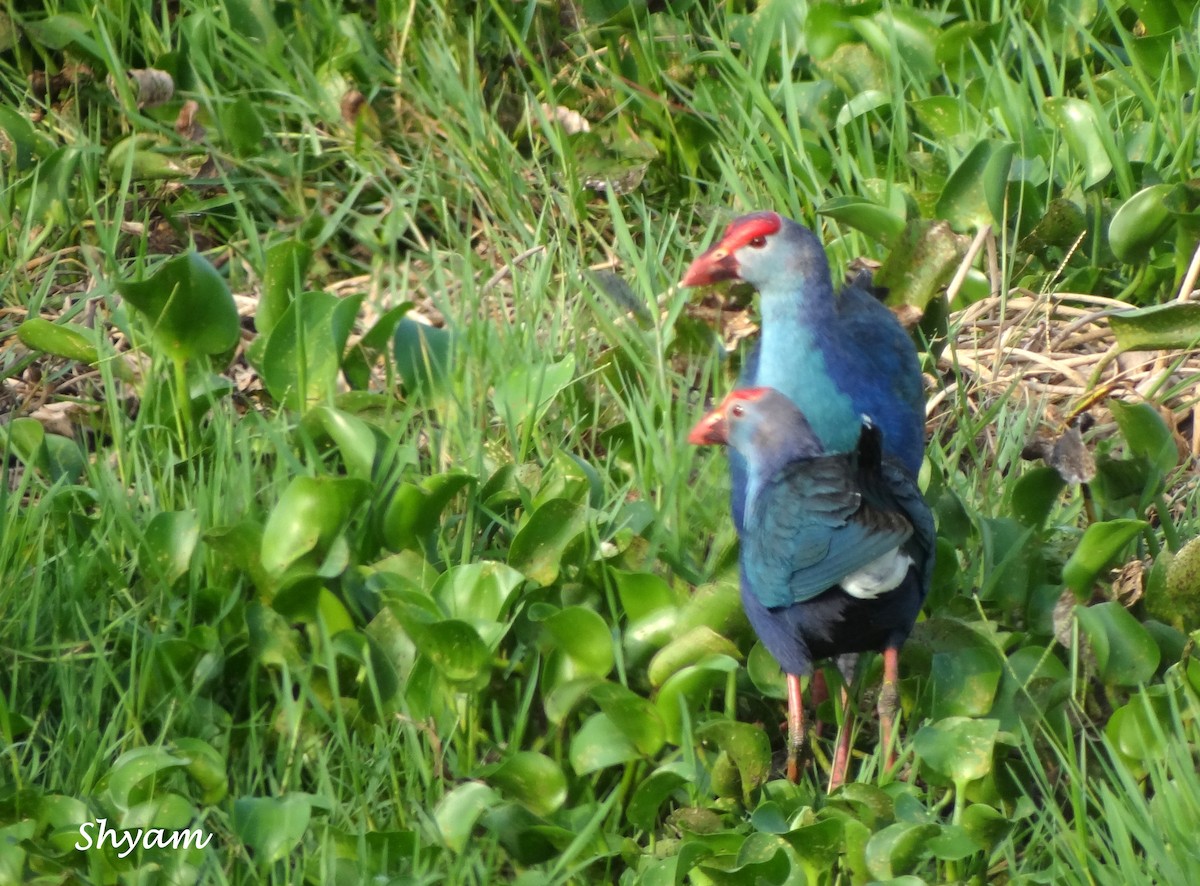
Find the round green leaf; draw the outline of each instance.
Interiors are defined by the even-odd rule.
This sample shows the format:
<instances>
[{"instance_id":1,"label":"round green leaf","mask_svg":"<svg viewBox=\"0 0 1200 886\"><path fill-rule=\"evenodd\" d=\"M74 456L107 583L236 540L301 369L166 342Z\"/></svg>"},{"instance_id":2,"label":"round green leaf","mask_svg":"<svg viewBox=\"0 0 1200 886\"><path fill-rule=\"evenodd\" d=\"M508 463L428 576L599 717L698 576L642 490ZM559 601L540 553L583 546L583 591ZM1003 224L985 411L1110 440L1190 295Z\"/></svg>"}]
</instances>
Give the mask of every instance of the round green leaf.
<instances>
[{"instance_id":1,"label":"round green leaf","mask_svg":"<svg viewBox=\"0 0 1200 886\"><path fill-rule=\"evenodd\" d=\"M1160 661L1160 651L1152 636L1120 603L1109 601L1092 606L1077 606L1076 611L1081 630L1087 638L1095 658L1099 673L1104 682L1124 686L1134 686L1147 681L1154 675Z\"/></svg>"},{"instance_id":2,"label":"round green leaf","mask_svg":"<svg viewBox=\"0 0 1200 886\"><path fill-rule=\"evenodd\" d=\"M1118 344L1123 350L1178 350L1195 348L1200 341L1200 302L1175 302L1112 314L1109 318L1109 323ZM1109 400L1114 403L1121 401Z\"/></svg>"},{"instance_id":3,"label":"round green leaf","mask_svg":"<svg viewBox=\"0 0 1200 886\"><path fill-rule=\"evenodd\" d=\"M931 854L927 843L941 832L939 826L931 823L919 824L897 822L879 831L871 837L866 846L866 862L871 875L877 880L893 882L897 878L912 872Z\"/></svg>"},{"instance_id":4,"label":"round green leaf","mask_svg":"<svg viewBox=\"0 0 1200 886\"><path fill-rule=\"evenodd\" d=\"M173 742L175 754L184 757L187 774L201 789L200 801L207 805L217 804L224 798L228 790L229 780L225 758L210 744L198 738L184 738L177 739Z\"/></svg>"},{"instance_id":5,"label":"round green leaf","mask_svg":"<svg viewBox=\"0 0 1200 886\"><path fill-rule=\"evenodd\" d=\"M588 527L588 508L584 505L561 498L555 498L546 502L536 509L514 537L509 550L508 564L533 581L544 586L553 584L558 578L565 552Z\"/></svg>"},{"instance_id":6,"label":"round green leaf","mask_svg":"<svg viewBox=\"0 0 1200 886\"><path fill-rule=\"evenodd\" d=\"M397 370L409 394L420 391L434 393L442 391L448 383L453 363L454 352L452 335L449 331L424 324L405 316L396 325L393 335L393 349Z\"/></svg>"},{"instance_id":7,"label":"round green leaf","mask_svg":"<svg viewBox=\"0 0 1200 886\"><path fill-rule=\"evenodd\" d=\"M608 682L601 682L592 687L588 697L595 701L611 721L635 747L640 754L651 756L657 753L665 742L665 728L657 710L651 702L619 684Z\"/></svg>"},{"instance_id":8,"label":"round green leaf","mask_svg":"<svg viewBox=\"0 0 1200 886\"><path fill-rule=\"evenodd\" d=\"M548 815L560 808L567 798L567 786L566 779L560 766L545 755L530 751L519 751L505 758L487 777L488 782L496 787L507 797L514 799L536 815Z\"/></svg>"},{"instance_id":9,"label":"round green leaf","mask_svg":"<svg viewBox=\"0 0 1200 886\"><path fill-rule=\"evenodd\" d=\"M1091 187L1106 177L1112 171L1112 162L1105 149L1100 133L1100 123L1094 107L1084 100L1073 97L1053 97L1046 100L1044 107L1045 113L1049 120L1058 127L1073 157L1084 168L1084 187Z\"/></svg>"},{"instance_id":10,"label":"round green leaf","mask_svg":"<svg viewBox=\"0 0 1200 886\"><path fill-rule=\"evenodd\" d=\"M614 663L613 639L611 630L602 617L593 610L580 606L573 606L552 613L542 620L544 631L552 647L561 651L569 657L582 674L604 677L611 671Z\"/></svg>"},{"instance_id":11,"label":"round green leaf","mask_svg":"<svg viewBox=\"0 0 1200 886\"><path fill-rule=\"evenodd\" d=\"M1063 568L1062 574L1064 583L1080 594L1089 593L1096 579L1148 525L1144 520L1118 519L1099 522L1089 525Z\"/></svg>"},{"instance_id":12,"label":"round green leaf","mask_svg":"<svg viewBox=\"0 0 1200 886\"><path fill-rule=\"evenodd\" d=\"M199 355L216 355L230 350L237 342L240 332L240 323L235 304L224 279L208 260L193 251L164 262L154 273L142 281L118 283L116 288L127 301L150 321L155 341L175 360L186 360Z\"/></svg>"},{"instance_id":13,"label":"round green leaf","mask_svg":"<svg viewBox=\"0 0 1200 886\"><path fill-rule=\"evenodd\" d=\"M678 764L667 764L654 771L637 786L626 809L627 820L636 828L649 832L655 831L657 827L659 810L664 802L677 791L689 783L690 779L681 772Z\"/></svg>"},{"instance_id":14,"label":"round green leaf","mask_svg":"<svg viewBox=\"0 0 1200 886\"><path fill-rule=\"evenodd\" d=\"M710 655L724 655L740 660L741 655L736 645L707 626L700 625L677 637L660 650L651 660L647 674L652 686L660 686L673 674L685 667L692 665Z\"/></svg>"},{"instance_id":15,"label":"round green leaf","mask_svg":"<svg viewBox=\"0 0 1200 886\"><path fill-rule=\"evenodd\" d=\"M113 808L124 811L154 795L156 784L152 780L165 771L185 766L186 760L161 747L140 747L122 754L113 764L103 780L103 789L107 801Z\"/></svg>"},{"instance_id":16,"label":"round green leaf","mask_svg":"<svg viewBox=\"0 0 1200 886\"><path fill-rule=\"evenodd\" d=\"M434 809L433 818L446 846L455 852L462 852L466 847L481 815L500 801L500 797L493 788L483 782L467 782L456 787L439 801Z\"/></svg>"},{"instance_id":17,"label":"round green leaf","mask_svg":"<svg viewBox=\"0 0 1200 886\"><path fill-rule=\"evenodd\" d=\"M623 730L618 727L607 714L600 712L589 717L572 737L570 744L569 757L572 768L581 776L612 766L625 764L640 759L641 754Z\"/></svg>"},{"instance_id":18,"label":"round green leaf","mask_svg":"<svg viewBox=\"0 0 1200 886\"><path fill-rule=\"evenodd\" d=\"M1144 261L1149 258L1151 248L1162 240L1172 219L1171 214L1165 202L1166 196L1174 186L1167 184L1157 184L1145 188L1135 194L1120 207L1113 216L1108 231L1110 245L1115 256L1122 262L1133 263Z\"/></svg>"},{"instance_id":19,"label":"round green leaf","mask_svg":"<svg viewBox=\"0 0 1200 886\"><path fill-rule=\"evenodd\" d=\"M151 566L167 585L171 585L189 570L190 560L200 536L199 522L194 512L188 511L160 512L151 519L143 535L141 549L147 564Z\"/></svg>"},{"instance_id":20,"label":"round green leaf","mask_svg":"<svg viewBox=\"0 0 1200 886\"><path fill-rule=\"evenodd\" d=\"M726 753L736 768L741 780L743 801L749 803L752 791L764 784L769 776L771 767L771 750L769 740L763 729L754 725L731 720L716 720L705 724L696 730L696 738L707 744L711 743Z\"/></svg>"},{"instance_id":21,"label":"round green leaf","mask_svg":"<svg viewBox=\"0 0 1200 886\"><path fill-rule=\"evenodd\" d=\"M262 566L269 573L278 575L306 554L316 551L323 556L324 551L344 529L355 506L366 497L369 487L363 481L348 478L310 477L301 476L293 479L271 512L263 532L261 551Z\"/></svg>"},{"instance_id":22,"label":"round green leaf","mask_svg":"<svg viewBox=\"0 0 1200 886\"><path fill-rule=\"evenodd\" d=\"M999 728L999 721L991 719L973 719L965 717L951 717L923 726L913 738L914 749L921 759L922 765L961 786L972 780L984 777L991 772L996 738Z\"/></svg>"},{"instance_id":23,"label":"round green leaf","mask_svg":"<svg viewBox=\"0 0 1200 886\"><path fill-rule=\"evenodd\" d=\"M1016 146L1012 143L984 140L978 142L954 170L944 186L935 210L937 217L947 220L955 229L962 231L981 228L986 225L1001 223L1004 219L1003 199L1009 171Z\"/></svg>"},{"instance_id":24,"label":"round green leaf","mask_svg":"<svg viewBox=\"0 0 1200 886\"><path fill-rule=\"evenodd\" d=\"M678 744L682 739L683 711L687 710L691 719L694 723L701 704L706 700L713 689L724 684L728 674L738 668L738 662L733 658L718 655L707 658L696 664L678 671L666 680L655 698L655 704L666 729L667 740Z\"/></svg>"},{"instance_id":25,"label":"round green leaf","mask_svg":"<svg viewBox=\"0 0 1200 886\"><path fill-rule=\"evenodd\" d=\"M375 434L366 422L346 412L327 406L317 406L305 417L317 421L338 447L349 476L370 481L373 468L377 445Z\"/></svg>"},{"instance_id":26,"label":"round green leaf","mask_svg":"<svg viewBox=\"0 0 1200 886\"><path fill-rule=\"evenodd\" d=\"M232 831L251 852L254 859L260 866L269 866L283 859L297 846L308 830L312 808L310 798L304 794L290 794L281 798L269 797L244 797L234 801L231 816Z\"/></svg>"},{"instance_id":27,"label":"round green leaf","mask_svg":"<svg viewBox=\"0 0 1200 886\"><path fill-rule=\"evenodd\" d=\"M506 611L514 593L524 584L524 577L518 572L505 564L491 561L484 561L452 567L442 574L435 583L431 593L448 615L465 620L484 622L498 622Z\"/></svg>"}]
</instances>

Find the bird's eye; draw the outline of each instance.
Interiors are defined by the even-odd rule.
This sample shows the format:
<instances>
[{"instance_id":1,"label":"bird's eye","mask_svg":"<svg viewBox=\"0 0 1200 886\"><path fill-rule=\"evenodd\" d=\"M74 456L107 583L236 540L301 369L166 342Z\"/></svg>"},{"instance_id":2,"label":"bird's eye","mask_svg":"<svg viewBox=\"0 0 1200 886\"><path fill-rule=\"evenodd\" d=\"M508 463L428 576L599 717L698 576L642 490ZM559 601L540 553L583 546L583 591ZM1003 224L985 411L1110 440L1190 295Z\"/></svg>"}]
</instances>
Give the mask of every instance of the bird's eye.
<instances>
[{"instance_id":1,"label":"bird's eye","mask_svg":"<svg viewBox=\"0 0 1200 886\"><path fill-rule=\"evenodd\" d=\"M744 414L744 408L742 404L735 403L731 407L730 411L732 416L741 418Z\"/></svg>"},{"instance_id":2,"label":"bird's eye","mask_svg":"<svg viewBox=\"0 0 1200 886\"><path fill-rule=\"evenodd\" d=\"M766 244L766 237L761 235L753 238L748 241L748 245L757 249L763 248Z\"/></svg>"}]
</instances>

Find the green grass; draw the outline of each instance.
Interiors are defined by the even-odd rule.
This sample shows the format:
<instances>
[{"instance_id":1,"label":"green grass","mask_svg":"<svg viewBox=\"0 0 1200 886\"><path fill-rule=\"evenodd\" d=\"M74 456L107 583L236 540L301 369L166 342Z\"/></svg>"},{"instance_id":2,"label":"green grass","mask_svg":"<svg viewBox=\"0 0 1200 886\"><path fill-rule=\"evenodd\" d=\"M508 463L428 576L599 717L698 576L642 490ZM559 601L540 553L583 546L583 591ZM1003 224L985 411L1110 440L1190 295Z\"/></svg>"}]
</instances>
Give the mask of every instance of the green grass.
<instances>
[{"instance_id":1,"label":"green grass","mask_svg":"<svg viewBox=\"0 0 1200 886\"><path fill-rule=\"evenodd\" d=\"M860 721L850 788L831 798L821 789L832 729L801 786L778 780L782 681L740 616L723 457L682 442L707 400L732 386L738 361L677 281L688 260L739 210L769 205L818 229L836 270L860 254L888 261L891 282L919 277L910 300L936 305L949 273L888 232L945 217L962 236L990 223L999 241L1002 289L1098 293L1149 306L1172 298L1195 246L1194 207L1196 3L1059 2L1051 12L977 0L869 5L688 3L606 19L605 3L582 3L574 24L556 4L205 3L0 6L0 396L1 508L0 881L318 882L866 882L908 875L928 882L1127 882L1140 871L1169 883L1196 879L1184 846L1199 802L1194 602L1167 589L1167 559L1198 527L1168 427L1147 408L1089 444L1100 467L1094 490L1101 521L1153 517L1131 542L1105 555L1085 538L1080 495L1037 496L1047 479L1020 455L1046 404L977 397L953 358L960 327L922 329L948 342L937 385L961 382L931 444L922 483L939 520L940 562L925 619L905 653L903 779L879 772L873 725ZM189 352L182 365L196 402L181 404L170 344L117 286L153 275L168 255L196 249L225 281L192 294L198 333L232 294L273 303L278 326L243 322L239 355ZM1146 600L1067 623L1068 645L1053 638L1064 564L1090 562L1098 603L1110 590L1106 566L1147 558ZM215 837L206 850L75 850L81 823L105 818L119 829L201 827ZM365 297L354 329L374 346L370 381L348 385L352 364L311 290ZM419 351L377 319L406 301L451 329L448 359ZM155 109L105 87L107 72L153 66L172 71L179 95ZM1143 187L1170 185L1166 204L1112 243L1109 222ZM74 331L98 356L90 366L62 343L35 346L24 320L41 317ZM578 111L593 130L568 135L541 105ZM174 131L184 99L196 100L203 138ZM1196 394L1172 381L1153 397L1183 410ZM272 267L290 240L311 249L312 261ZM1034 229L1058 200L1073 207L1067 225ZM61 91L35 96L32 73L64 74ZM988 293L975 272L952 310ZM359 117L342 114L351 89L366 100ZM965 242L945 234L935 244L959 256ZM638 182L596 191L585 181Z\"/></svg>"}]
</instances>

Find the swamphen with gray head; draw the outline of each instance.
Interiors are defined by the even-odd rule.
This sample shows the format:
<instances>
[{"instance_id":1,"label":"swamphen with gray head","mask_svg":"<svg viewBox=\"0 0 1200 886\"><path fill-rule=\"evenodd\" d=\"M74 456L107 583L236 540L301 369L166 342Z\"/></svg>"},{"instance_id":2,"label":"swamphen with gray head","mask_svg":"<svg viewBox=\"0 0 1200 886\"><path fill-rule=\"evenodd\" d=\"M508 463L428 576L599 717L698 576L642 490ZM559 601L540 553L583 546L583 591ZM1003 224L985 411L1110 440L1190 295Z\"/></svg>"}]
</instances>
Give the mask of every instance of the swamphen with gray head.
<instances>
[{"instance_id":1,"label":"swamphen with gray head","mask_svg":"<svg viewBox=\"0 0 1200 886\"><path fill-rule=\"evenodd\" d=\"M895 715L895 685L898 678L898 650L911 631L927 589L935 539L932 517L910 472L893 457L884 456L880 431L869 423L860 423L856 448L846 453L828 454L804 414L778 390L762 387L735 391L690 431L689 442L701 445L727 444L745 460L746 491L740 558L742 602L752 627L787 675L789 714L788 776L798 778L797 755L803 739L803 712L799 677L812 674L813 660L866 651L881 651L884 656L884 688L879 701L883 746L889 748ZM849 732L846 728L836 756L830 784L841 784L848 760Z\"/></svg>"},{"instance_id":2,"label":"swamphen with gray head","mask_svg":"<svg viewBox=\"0 0 1200 886\"><path fill-rule=\"evenodd\" d=\"M919 362L913 342L890 311L862 286L850 285L835 295L825 252L812 231L773 212L755 212L734 220L719 242L696 259L683 275L683 286L707 285L725 280L743 280L759 289L761 305L761 337L745 364L739 387L768 386L779 390L801 410L824 452L845 454L857 447L863 415L881 432L883 452L915 477L922 465L924 442L924 394ZM744 457L735 450L729 454L732 486L731 504L735 526L741 535L747 496L747 475ZM928 565L905 580L924 582L917 593L923 600L932 566L933 545L927 551ZM895 704L895 686L885 681L883 698ZM796 745L789 749L789 776L795 778ZM911 506L928 518L928 509L920 500ZM837 758L831 784L840 783ZM792 742L802 741L804 735L792 733ZM743 584L753 580L742 574Z\"/></svg>"},{"instance_id":3,"label":"swamphen with gray head","mask_svg":"<svg viewBox=\"0 0 1200 886\"><path fill-rule=\"evenodd\" d=\"M760 292L761 338L748 357L738 386L770 386L782 392L801 409L827 452L850 452L857 444L861 416L866 416L882 432L884 449L916 476L921 468L924 446L925 399L919 361L912 340L887 307L861 286L848 286L835 295L825 252L813 231L770 211L750 213L733 221L718 243L694 260L682 277L682 286L700 286L733 279L750 283ZM740 532L745 498L744 468L739 456L731 455L734 522Z\"/></svg>"}]
</instances>

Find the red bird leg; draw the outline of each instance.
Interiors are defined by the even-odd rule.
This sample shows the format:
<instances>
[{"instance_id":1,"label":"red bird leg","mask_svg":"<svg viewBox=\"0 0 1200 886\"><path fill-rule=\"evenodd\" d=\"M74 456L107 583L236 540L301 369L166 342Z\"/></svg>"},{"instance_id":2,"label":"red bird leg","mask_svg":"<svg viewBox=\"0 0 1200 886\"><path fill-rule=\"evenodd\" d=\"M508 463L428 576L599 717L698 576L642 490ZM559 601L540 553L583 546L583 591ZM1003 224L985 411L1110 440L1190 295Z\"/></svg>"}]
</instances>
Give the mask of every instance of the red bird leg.
<instances>
[{"instance_id":1,"label":"red bird leg","mask_svg":"<svg viewBox=\"0 0 1200 886\"><path fill-rule=\"evenodd\" d=\"M787 674L788 703L787 779L793 783L799 783L799 756L804 746L804 722L802 693L800 679L797 675Z\"/></svg>"},{"instance_id":2,"label":"red bird leg","mask_svg":"<svg viewBox=\"0 0 1200 886\"><path fill-rule=\"evenodd\" d=\"M885 755L884 771L890 770L895 763L896 753L893 743L895 718L899 706L898 683L899 678L898 649L893 646L883 650L883 666L884 672L882 685L877 704L881 728L881 740Z\"/></svg>"},{"instance_id":3,"label":"red bird leg","mask_svg":"<svg viewBox=\"0 0 1200 886\"><path fill-rule=\"evenodd\" d=\"M814 713L814 731L817 738L822 738L823 722L816 716L816 712L822 703L829 698L829 689L823 670L818 669L814 673L810 685L810 698Z\"/></svg>"},{"instance_id":4,"label":"red bird leg","mask_svg":"<svg viewBox=\"0 0 1200 886\"><path fill-rule=\"evenodd\" d=\"M843 682L840 691L840 700L843 712L843 720L839 733L828 785L828 792L832 792L841 786L845 781L850 751L850 743L853 720L853 714L849 704L849 694L846 686Z\"/></svg>"}]
</instances>

